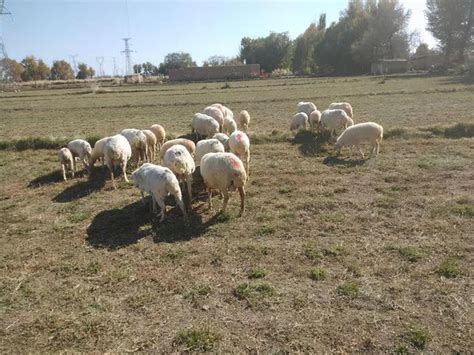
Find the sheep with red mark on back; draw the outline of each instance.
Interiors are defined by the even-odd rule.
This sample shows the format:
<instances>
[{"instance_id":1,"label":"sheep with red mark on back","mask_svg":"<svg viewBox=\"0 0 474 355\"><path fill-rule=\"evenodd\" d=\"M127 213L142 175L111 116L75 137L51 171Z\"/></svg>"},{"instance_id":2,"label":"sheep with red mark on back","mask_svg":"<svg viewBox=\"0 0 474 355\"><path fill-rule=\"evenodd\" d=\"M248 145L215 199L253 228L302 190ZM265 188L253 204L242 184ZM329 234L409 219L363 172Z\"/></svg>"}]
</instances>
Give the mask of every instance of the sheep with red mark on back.
<instances>
[{"instance_id":1,"label":"sheep with red mark on back","mask_svg":"<svg viewBox=\"0 0 474 355\"><path fill-rule=\"evenodd\" d=\"M247 179L249 176L249 172L250 150L250 141L248 137L244 132L240 131L236 131L230 135L228 143L230 152L236 155L244 162L247 175Z\"/></svg>"},{"instance_id":2,"label":"sheep with red mark on back","mask_svg":"<svg viewBox=\"0 0 474 355\"><path fill-rule=\"evenodd\" d=\"M229 198L229 190L238 190L240 195L241 201L240 211L239 215L242 215L245 210L245 186L247 179L247 175L243 163L235 154L223 152L225 153L209 153L203 156L200 165L200 171L209 194L209 208L212 208L212 190L217 190L224 195L224 198L222 212L225 212Z\"/></svg>"}]
</instances>

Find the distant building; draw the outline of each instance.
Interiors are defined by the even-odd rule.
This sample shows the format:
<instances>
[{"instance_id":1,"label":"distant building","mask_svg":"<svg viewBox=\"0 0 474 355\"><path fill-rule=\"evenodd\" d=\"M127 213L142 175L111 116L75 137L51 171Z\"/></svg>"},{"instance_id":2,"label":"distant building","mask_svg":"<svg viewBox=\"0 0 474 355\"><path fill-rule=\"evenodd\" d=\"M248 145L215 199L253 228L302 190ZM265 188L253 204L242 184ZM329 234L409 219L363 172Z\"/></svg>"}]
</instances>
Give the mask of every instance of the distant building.
<instances>
[{"instance_id":1,"label":"distant building","mask_svg":"<svg viewBox=\"0 0 474 355\"><path fill-rule=\"evenodd\" d=\"M242 65L201 67L197 67L178 69L169 69L169 79L172 81L195 81L228 80L256 78L260 77L260 64L250 64L246 65Z\"/></svg>"},{"instance_id":2,"label":"distant building","mask_svg":"<svg viewBox=\"0 0 474 355\"><path fill-rule=\"evenodd\" d=\"M409 65L408 63L409 70L415 70L426 71L430 69L433 65L437 65L442 64L444 59L442 55L438 54L427 54L429 55L425 55L414 57L409 60Z\"/></svg>"},{"instance_id":3,"label":"distant building","mask_svg":"<svg viewBox=\"0 0 474 355\"><path fill-rule=\"evenodd\" d=\"M382 75L400 73L404 73L408 71L408 60L404 59L382 59L375 62L371 64L371 71L372 75Z\"/></svg>"}]
</instances>

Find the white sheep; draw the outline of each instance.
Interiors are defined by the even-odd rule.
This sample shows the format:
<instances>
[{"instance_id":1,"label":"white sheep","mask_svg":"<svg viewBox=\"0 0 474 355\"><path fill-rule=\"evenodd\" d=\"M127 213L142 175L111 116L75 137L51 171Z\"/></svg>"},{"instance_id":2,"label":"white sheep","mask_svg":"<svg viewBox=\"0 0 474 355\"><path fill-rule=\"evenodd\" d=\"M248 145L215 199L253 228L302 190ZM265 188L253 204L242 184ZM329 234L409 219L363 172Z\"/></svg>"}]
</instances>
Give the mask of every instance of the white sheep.
<instances>
[{"instance_id":1,"label":"white sheep","mask_svg":"<svg viewBox=\"0 0 474 355\"><path fill-rule=\"evenodd\" d=\"M308 118L307 114L303 112L299 112L294 115L290 123L290 130L292 131L296 131L302 129L308 129Z\"/></svg>"},{"instance_id":2,"label":"white sheep","mask_svg":"<svg viewBox=\"0 0 474 355\"><path fill-rule=\"evenodd\" d=\"M343 131L337 139L336 146L338 156L342 147L346 146L350 147L350 159L352 156L352 151L354 146L356 147L363 158L365 157L360 147L361 142L368 142L372 144L371 155L375 152L375 155L378 155L379 151L379 147L383 137L383 127L377 123L371 122L366 122L364 123L360 123L352 126Z\"/></svg>"},{"instance_id":3,"label":"white sheep","mask_svg":"<svg viewBox=\"0 0 474 355\"><path fill-rule=\"evenodd\" d=\"M196 151L194 161L195 159L195 165L199 167L201 159L205 154L213 152L225 152L225 148L223 144L217 139L215 138L211 138L213 139L208 139L199 141L196 145Z\"/></svg>"},{"instance_id":4,"label":"white sheep","mask_svg":"<svg viewBox=\"0 0 474 355\"><path fill-rule=\"evenodd\" d=\"M320 122L320 129L323 131L330 131L331 137L337 133L337 132L353 125L353 121L347 114L344 110L338 109L333 109L329 110L322 111Z\"/></svg>"},{"instance_id":5,"label":"white sheep","mask_svg":"<svg viewBox=\"0 0 474 355\"><path fill-rule=\"evenodd\" d=\"M223 133L230 135L231 134L237 130L237 125L234 119L230 117L226 116L224 119Z\"/></svg>"},{"instance_id":6,"label":"white sheep","mask_svg":"<svg viewBox=\"0 0 474 355\"><path fill-rule=\"evenodd\" d=\"M141 131L145 134L147 141L147 150L148 160L151 162L155 160L155 155L157 143L157 139L153 131L149 130L143 130Z\"/></svg>"},{"instance_id":7,"label":"white sheep","mask_svg":"<svg viewBox=\"0 0 474 355\"><path fill-rule=\"evenodd\" d=\"M153 212L156 212L156 204L160 205L161 213L160 223L164 220L166 210L165 199L169 194L173 195L177 204L180 208L183 214L185 221L187 221L187 216L182 197L182 193L179 184L178 180L171 170L168 168L152 164L146 163L132 173L132 179L136 187L140 189L142 197L144 199L144 192L149 193L152 197L152 204Z\"/></svg>"},{"instance_id":8,"label":"white sheep","mask_svg":"<svg viewBox=\"0 0 474 355\"><path fill-rule=\"evenodd\" d=\"M216 133L212 138L219 140L223 145L225 149L225 151L229 151L229 146L228 144L229 136L223 133Z\"/></svg>"},{"instance_id":9,"label":"white sheep","mask_svg":"<svg viewBox=\"0 0 474 355\"><path fill-rule=\"evenodd\" d=\"M240 158L244 163L246 172L248 178L249 176L250 146L250 141L248 137L244 132L240 131L236 131L230 135L228 143L230 152L234 154Z\"/></svg>"},{"instance_id":10,"label":"white sheep","mask_svg":"<svg viewBox=\"0 0 474 355\"><path fill-rule=\"evenodd\" d=\"M160 159L164 159L163 158L167 150L171 147L178 144L183 145L188 151L191 155L192 156L194 156L196 147L194 142L188 139L182 138L178 138L176 139L170 140L163 144L160 151Z\"/></svg>"},{"instance_id":11,"label":"white sheep","mask_svg":"<svg viewBox=\"0 0 474 355\"><path fill-rule=\"evenodd\" d=\"M77 172L76 163L76 159L80 159L87 170L89 170L89 165L90 165L92 149L90 144L86 141L81 139L76 139L68 143L68 148L71 152L73 156L73 169L75 173Z\"/></svg>"},{"instance_id":12,"label":"white sheep","mask_svg":"<svg viewBox=\"0 0 474 355\"><path fill-rule=\"evenodd\" d=\"M193 158L187 149L183 145L177 144L169 148L166 152L163 159L163 165L171 170L175 174L178 179L178 181L182 181L186 182L190 204L192 203L192 189L191 185L192 179L192 175L195 170L195 164Z\"/></svg>"},{"instance_id":13,"label":"white sheep","mask_svg":"<svg viewBox=\"0 0 474 355\"><path fill-rule=\"evenodd\" d=\"M62 171L63 179L64 181L68 181L66 176L68 171L70 171L73 178L74 178L75 173L73 168L74 164L74 160L73 156L71 152L68 148L61 148L58 152L58 156Z\"/></svg>"},{"instance_id":14,"label":"white sheep","mask_svg":"<svg viewBox=\"0 0 474 355\"><path fill-rule=\"evenodd\" d=\"M202 113L207 115L215 119L219 124L219 132L222 132L224 123L224 116L223 112L219 107L209 106L204 109Z\"/></svg>"},{"instance_id":15,"label":"white sheep","mask_svg":"<svg viewBox=\"0 0 474 355\"><path fill-rule=\"evenodd\" d=\"M346 102L334 102L336 103L331 103L328 108L329 109L341 109L345 111L350 118L353 118L353 109L350 103Z\"/></svg>"},{"instance_id":16,"label":"white sheep","mask_svg":"<svg viewBox=\"0 0 474 355\"><path fill-rule=\"evenodd\" d=\"M155 135L157 140L157 145L156 147L158 152L160 151L162 146L164 143L166 138L166 134L165 130L162 126L158 124L155 124L151 126L150 129Z\"/></svg>"},{"instance_id":17,"label":"white sheep","mask_svg":"<svg viewBox=\"0 0 474 355\"><path fill-rule=\"evenodd\" d=\"M229 198L229 190L234 190L238 188L241 200L241 204L240 215L242 215L245 209L245 191L244 189L247 177L242 161L237 156L232 153L207 153L201 160L200 171L209 194L209 208L212 208L212 203L211 199L212 195L212 190L217 190L224 195L224 198L222 212L225 212Z\"/></svg>"},{"instance_id":18,"label":"white sheep","mask_svg":"<svg viewBox=\"0 0 474 355\"><path fill-rule=\"evenodd\" d=\"M131 128L133 129L126 129L122 130L120 134L124 136L128 141L131 147L132 151L132 157L134 158L137 166L141 159L144 163L148 160L147 151L147 139L145 134L140 130Z\"/></svg>"},{"instance_id":19,"label":"white sheep","mask_svg":"<svg viewBox=\"0 0 474 355\"><path fill-rule=\"evenodd\" d=\"M106 142L109 137L105 137L101 139L100 139L95 143L91 153L90 168L92 168L93 167L96 160L101 159L102 161L102 165L103 167L105 163L103 157L104 159L104 147Z\"/></svg>"},{"instance_id":20,"label":"white sheep","mask_svg":"<svg viewBox=\"0 0 474 355\"><path fill-rule=\"evenodd\" d=\"M317 108L315 104L311 102L299 102L297 105L297 112L304 112L309 117L311 113L312 112L316 110L317 110Z\"/></svg>"},{"instance_id":21,"label":"white sheep","mask_svg":"<svg viewBox=\"0 0 474 355\"><path fill-rule=\"evenodd\" d=\"M114 178L113 170L114 166L120 166L126 182L129 182L127 177L126 170L127 163L132 155L132 149L127 139L121 134L116 135L108 138L104 146L104 160L109 170L110 170L111 178L114 189L117 189Z\"/></svg>"},{"instance_id":22,"label":"white sheep","mask_svg":"<svg viewBox=\"0 0 474 355\"><path fill-rule=\"evenodd\" d=\"M213 118L205 114L200 113L196 113L193 117L191 125L193 132L200 136L211 137L215 134L219 132L219 123Z\"/></svg>"},{"instance_id":23,"label":"white sheep","mask_svg":"<svg viewBox=\"0 0 474 355\"><path fill-rule=\"evenodd\" d=\"M246 133L248 132L248 130L250 122L250 116L248 112L249 111L243 110L239 113L238 121L238 125L240 130Z\"/></svg>"},{"instance_id":24,"label":"white sheep","mask_svg":"<svg viewBox=\"0 0 474 355\"><path fill-rule=\"evenodd\" d=\"M309 124L313 132L317 130L319 130L321 118L321 112L317 110L313 110L315 111L312 111L309 117Z\"/></svg>"}]
</instances>

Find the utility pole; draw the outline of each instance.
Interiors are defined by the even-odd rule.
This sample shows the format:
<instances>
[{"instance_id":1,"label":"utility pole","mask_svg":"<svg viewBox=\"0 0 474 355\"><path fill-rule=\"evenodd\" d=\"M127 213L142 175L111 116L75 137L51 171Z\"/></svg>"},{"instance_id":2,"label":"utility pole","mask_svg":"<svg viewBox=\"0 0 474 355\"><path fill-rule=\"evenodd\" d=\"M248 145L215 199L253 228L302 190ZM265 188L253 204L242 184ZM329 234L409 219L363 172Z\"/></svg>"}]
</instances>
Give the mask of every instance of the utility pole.
<instances>
[{"instance_id":1,"label":"utility pole","mask_svg":"<svg viewBox=\"0 0 474 355\"><path fill-rule=\"evenodd\" d=\"M100 77L104 77L105 76L104 71L103 63L104 61L104 57L96 57L96 60L99 66L98 70L99 74L98 76Z\"/></svg>"},{"instance_id":2,"label":"utility pole","mask_svg":"<svg viewBox=\"0 0 474 355\"><path fill-rule=\"evenodd\" d=\"M4 44L3 39L0 32L0 82L4 81L9 82L13 81L13 78L9 66L7 62L8 57L5 45ZM1 17L5 15L12 15L5 7L5 0L0 0L0 24L1 22Z\"/></svg>"},{"instance_id":3,"label":"utility pole","mask_svg":"<svg viewBox=\"0 0 474 355\"><path fill-rule=\"evenodd\" d=\"M132 73L132 66L131 53L136 51L134 51L130 49L129 40L132 38L123 38L124 44L125 44L125 48L124 51L121 52L125 54L125 63L126 67L125 72L126 70L125 75L131 75Z\"/></svg>"},{"instance_id":4,"label":"utility pole","mask_svg":"<svg viewBox=\"0 0 474 355\"><path fill-rule=\"evenodd\" d=\"M78 69L76 60L76 56L77 57L79 56L76 54L74 55L70 55L70 57L72 61L72 66L74 74L75 78L76 77L78 73Z\"/></svg>"}]
</instances>

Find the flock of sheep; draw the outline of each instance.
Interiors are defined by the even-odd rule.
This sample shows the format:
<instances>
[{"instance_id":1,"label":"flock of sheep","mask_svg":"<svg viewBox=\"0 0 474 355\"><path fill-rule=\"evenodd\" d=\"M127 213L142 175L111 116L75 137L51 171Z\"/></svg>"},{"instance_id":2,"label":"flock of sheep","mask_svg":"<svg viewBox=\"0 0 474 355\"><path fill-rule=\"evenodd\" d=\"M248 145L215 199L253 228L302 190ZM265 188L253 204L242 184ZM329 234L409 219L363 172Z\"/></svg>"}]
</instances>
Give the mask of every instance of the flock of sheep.
<instances>
[{"instance_id":1,"label":"flock of sheep","mask_svg":"<svg viewBox=\"0 0 474 355\"><path fill-rule=\"evenodd\" d=\"M371 154L377 155L379 152L380 143L383 137L383 127L377 123L371 122L367 122L354 125L353 116L353 109L350 103L344 102L332 103L327 110L322 112L318 111L316 105L311 102L301 102L297 104L297 112L293 117L290 124L290 130L295 131L303 129L307 130L309 129L315 132L329 132L331 138L333 139L338 132L342 131L335 143L338 156L342 147L350 147L350 159L352 156L353 148L356 147L362 158L365 158L360 146L361 143L368 142L372 144Z\"/></svg>"},{"instance_id":2,"label":"flock of sheep","mask_svg":"<svg viewBox=\"0 0 474 355\"><path fill-rule=\"evenodd\" d=\"M229 191L239 190L241 204L239 216L245 211L245 185L249 177L250 164L250 141L247 134L250 122L250 114L245 110L241 111L236 122L232 111L226 106L216 103L195 114L191 122L192 131L195 135L197 143L189 139L179 138L166 141L166 132L162 126L156 124L145 130L133 129L123 129L120 134L98 140L93 147L85 140L77 139L68 143L67 147L61 148L58 153L65 182L69 171L73 177L76 170L76 161L81 160L90 175L97 160L101 160L108 167L113 185L116 190L113 168L119 166L124 176L125 181L129 182L126 171L127 164L130 160L138 167L132 174L133 183L140 191L143 198L145 193L152 195L152 207L155 214L157 204L160 208L161 223L166 215L165 198L172 194L187 221L187 214L180 185L186 186L190 205L192 201L192 176L198 166L208 193L209 209L212 205L212 192L216 190L224 197L222 211L225 212L229 197ZM337 154L343 146L350 147L351 153L355 146L363 157L360 147L361 142L370 142L372 146L372 153L378 154L380 142L383 136L383 128L376 123L368 122L354 125L352 106L348 103L334 103L326 110L321 113L312 102L300 102L290 124L290 130L309 129L320 132L329 131L332 138L338 131L343 130L336 141ZM157 158L158 152L161 165L152 164Z\"/></svg>"}]
</instances>

